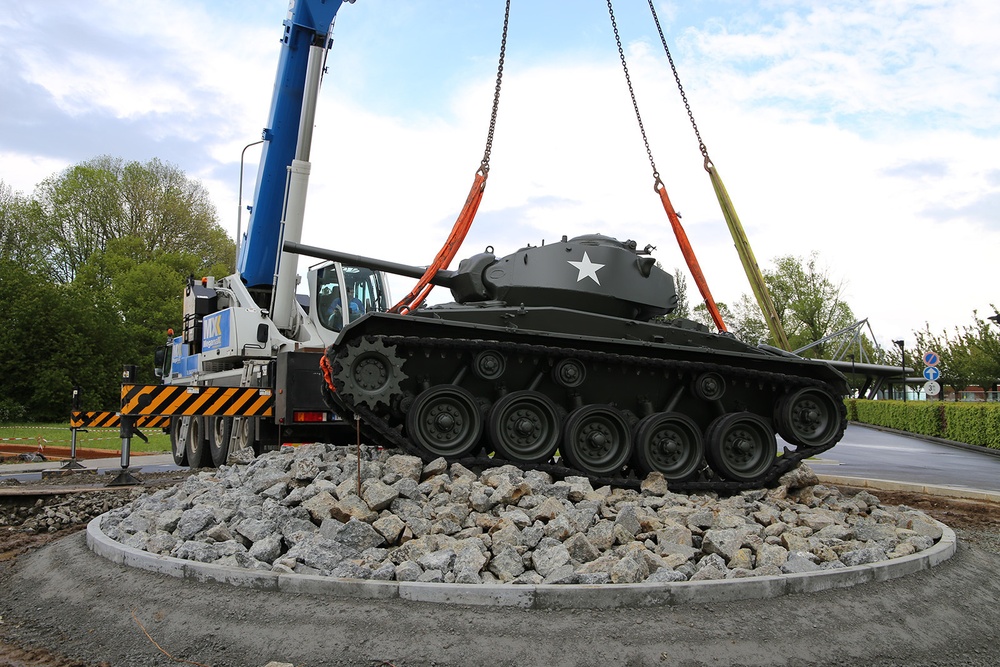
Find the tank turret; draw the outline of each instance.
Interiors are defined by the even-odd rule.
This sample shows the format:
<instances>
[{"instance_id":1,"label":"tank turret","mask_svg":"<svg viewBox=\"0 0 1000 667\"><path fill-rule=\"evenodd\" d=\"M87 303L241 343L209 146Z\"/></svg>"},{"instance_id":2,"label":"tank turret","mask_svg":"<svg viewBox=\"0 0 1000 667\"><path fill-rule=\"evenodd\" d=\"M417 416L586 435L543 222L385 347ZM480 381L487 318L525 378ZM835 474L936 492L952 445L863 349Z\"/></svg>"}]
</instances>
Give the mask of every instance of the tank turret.
<instances>
[{"instance_id":1,"label":"tank turret","mask_svg":"<svg viewBox=\"0 0 1000 667\"><path fill-rule=\"evenodd\" d=\"M556 243L524 247L509 255L497 258L490 249L462 260L456 271L440 271L431 283L449 288L457 304L492 302L515 306L564 308L634 320L646 321L676 309L677 297L673 277L656 265L649 245L640 250L632 239L624 242L607 236L594 234L562 239ZM295 244L286 243L287 251L379 270L415 278L423 276L423 268Z\"/></svg>"}]
</instances>

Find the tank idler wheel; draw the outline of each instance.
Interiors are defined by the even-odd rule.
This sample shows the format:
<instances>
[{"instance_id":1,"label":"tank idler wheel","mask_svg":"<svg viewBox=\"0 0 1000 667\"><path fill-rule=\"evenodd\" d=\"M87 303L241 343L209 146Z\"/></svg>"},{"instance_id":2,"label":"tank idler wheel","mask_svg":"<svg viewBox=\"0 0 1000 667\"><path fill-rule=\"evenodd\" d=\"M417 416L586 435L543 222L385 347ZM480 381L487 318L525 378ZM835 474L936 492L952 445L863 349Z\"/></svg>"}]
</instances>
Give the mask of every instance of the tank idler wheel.
<instances>
[{"instance_id":1,"label":"tank idler wheel","mask_svg":"<svg viewBox=\"0 0 1000 667\"><path fill-rule=\"evenodd\" d=\"M773 429L763 418L748 412L737 412L720 416L711 423L706 432L706 458L711 468L724 479L741 482L752 482L763 476L770 468L776 457L776 441Z\"/></svg>"},{"instance_id":2,"label":"tank idler wheel","mask_svg":"<svg viewBox=\"0 0 1000 667\"><path fill-rule=\"evenodd\" d=\"M205 467L210 464L211 459L208 450L208 444L205 435L205 422L203 417L191 417L187 437L185 443L188 464L190 468L200 468Z\"/></svg>"},{"instance_id":3,"label":"tank idler wheel","mask_svg":"<svg viewBox=\"0 0 1000 667\"><path fill-rule=\"evenodd\" d=\"M622 414L611 406L595 404L581 407L572 412L565 423L562 450L568 464L573 468L598 476L618 473L630 459L632 451L632 441L628 426Z\"/></svg>"},{"instance_id":4,"label":"tank idler wheel","mask_svg":"<svg viewBox=\"0 0 1000 667\"><path fill-rule=\"evenodd\" d=\"M642 419L635 428L633 460L638 470L645 474L652 472L659 472L669 481L685 481L696 475L701 466L704 455L704 446L700 429L694 421L685 415L674 412L663 412L650 415Z\"/></svg>"},{"instance_id":5,"label":"tank idler wheel","mask_svg":"<svg viewBox=\"0 0 1000 667\"><path fill-rule=\"evenodd\" d=\"M827 444L837 437L841 429L843 405L826 391L813 388L806 388L781 396L775 407L774 420L779 434L791 444L809 447L819 447Z\"/></svg>"},{"instance_id":6,"label":"tank idler wheel","mask_svg":"<svg viewBox=\"0 0 1000 667\"><path fill-rule=\"evenodd\" d=\"M494 405L489 415L488 428L489 439L500 456L511 461L539 463L549 461L558 447L561 433L559 410L551 399L538 392L525 390L509 393Z\"/></svg>"},{"instance_id":7,"label":"tank idler wheel","mask_svg":"<svg viewBox=\"0 0 1000 667\"><path fill-rule=\"evenodd\" d=\"M224 465L228 457L230 439L233 426L233 417L215 416L206 418L207 421L211 424L208 435L209 436L208 443L212 464L216 467Z\"/></svg>"},{"instance_id":8,"label":"tank idler wheel","mask_svg":"<svg viewBox=\"0 0 1000 667\"><path fill-rule=\"evenodd\" d=\"M715 401L720 399L724 396L726 389L726 384L724 379L719 373L711 372L707 372L698 376L693 382L692 389L695 395L702 400L711 401Z\"/></svg>"},{"instance_id":9,"label":"tank idler wheel","mask_svg":"<svg viewBox=\"0 0 1000 667\"><path fill-rule=\"evenodd\" d=\"M172 457L175 465L180 466L188 466L186 447L184 439L181 436L182 427L185 420L189 421L192 418L173 416L170 421L169 434Z\"/></svg>"},{"instance_id":10,"label":"tank idler wheel","mask_svg":"<svg viewBox=\"0 0 1000 667\"><path fill-rule=\"evenodd\" d=\"M553 379L560 385L566 388L575 388L580 386L584 381L586 377L586 368L583 363L576 359L569 358L560 360L553 368Z\"/></svg>"},{"instance_id":11,"label":"tank idler wheel","mask_svg":"<svg viewBox=\"0 0 1000 667\"><path fill-rule=\"evenodd\" d=\"M506 360L501 352L494 350L485 350L478 353L474 359L473 370L476 375L482 379L487 380L495 380L500 378L503 374L506 368Z\"/></svg>"},{"instance_id":12,"label":"tank idler wheel","mask_svg":"<svg viewBox=\"0 0 1000 667\"><path fill-rule=\"evenodd\" d=\"M477 401L470 392L456 385L439 385L425 390L416 397L406 416L406 427L409 438L428 454L454 459L469 455L478 448L483 429L483 422Z\"/></svg>"}]
</instances>

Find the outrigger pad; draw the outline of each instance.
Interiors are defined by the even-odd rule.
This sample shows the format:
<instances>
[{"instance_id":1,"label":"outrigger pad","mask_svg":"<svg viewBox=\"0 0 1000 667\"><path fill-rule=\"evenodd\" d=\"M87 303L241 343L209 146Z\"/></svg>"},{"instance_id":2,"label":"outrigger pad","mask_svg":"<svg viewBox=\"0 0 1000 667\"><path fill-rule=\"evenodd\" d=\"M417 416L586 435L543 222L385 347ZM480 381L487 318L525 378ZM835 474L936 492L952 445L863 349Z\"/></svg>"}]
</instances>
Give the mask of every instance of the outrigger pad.
<instances>
[{"instance_id":1,"label":"outrigger pad","mask_svg":"<svg viewBox=\"0 0 1000 667\"><path fill-rule=\"evenodd\" d=\"M110 487L142 485L142 481L132 475L128 468L122 468L116 477L106 485Z\"/></svg>"}]
</instances>

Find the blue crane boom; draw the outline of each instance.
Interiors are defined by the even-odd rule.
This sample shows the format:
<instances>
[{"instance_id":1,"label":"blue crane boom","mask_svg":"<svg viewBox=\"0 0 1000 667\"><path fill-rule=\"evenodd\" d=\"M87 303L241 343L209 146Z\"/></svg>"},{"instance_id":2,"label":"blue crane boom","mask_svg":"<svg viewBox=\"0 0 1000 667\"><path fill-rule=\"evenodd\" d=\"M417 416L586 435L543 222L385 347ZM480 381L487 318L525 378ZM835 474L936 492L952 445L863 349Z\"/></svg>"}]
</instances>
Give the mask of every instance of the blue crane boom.
<instances>
[{"instance_id":1,"label":"blue crane boom","mask_svg":"<svg viewBox=\"0 0 1000 667\"><path fill-rule=\"evenodd\" d=\"M305 92L310 46L330 47L332 23L344 0L290 0L287 18L283 21L284 29L268 124L263 133L264 140L249 223L241 244L237 271L248 288L271 286L274 280L281 236L281 227L287 172L294 158L308 160L308 155L297 156L298 135Z\"/></svg>"}]
</instances>

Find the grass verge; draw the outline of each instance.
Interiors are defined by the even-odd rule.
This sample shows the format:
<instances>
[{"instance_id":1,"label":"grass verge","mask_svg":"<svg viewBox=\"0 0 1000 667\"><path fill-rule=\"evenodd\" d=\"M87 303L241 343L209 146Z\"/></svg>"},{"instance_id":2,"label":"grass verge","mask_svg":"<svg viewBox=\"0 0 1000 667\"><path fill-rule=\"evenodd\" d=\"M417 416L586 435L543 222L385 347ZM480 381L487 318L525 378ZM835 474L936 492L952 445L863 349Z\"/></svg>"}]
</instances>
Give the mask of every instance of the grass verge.
<instances>
[{"instance_id":1,"label":"grass verge","mask_svg":"<svg viewBox=\"0 0 1000 667\"><path fill-rule=\"evenodd\" d=\"M30 445L40 444L44 447L52 446L71 447L71 430L68 422L61 423L17 424L0 424L0 445L7 444ZM118 428L102 429L87 428L77 430L77 448L102 449L120 451L121 441ZM143 434L148 438L149 442L143 442L139 437L133 437L130 444L130 451L134 453L145 452L170 452L169 436L159 428L143 430Z\"/></svg>"}]
</instances>

